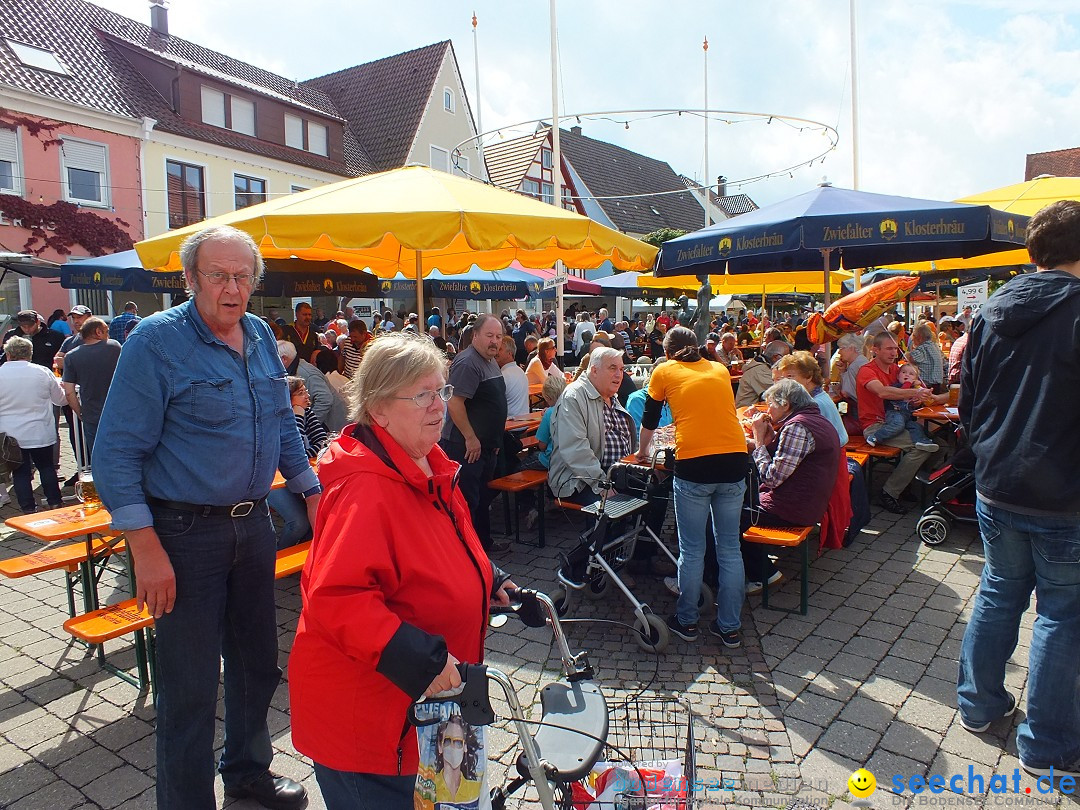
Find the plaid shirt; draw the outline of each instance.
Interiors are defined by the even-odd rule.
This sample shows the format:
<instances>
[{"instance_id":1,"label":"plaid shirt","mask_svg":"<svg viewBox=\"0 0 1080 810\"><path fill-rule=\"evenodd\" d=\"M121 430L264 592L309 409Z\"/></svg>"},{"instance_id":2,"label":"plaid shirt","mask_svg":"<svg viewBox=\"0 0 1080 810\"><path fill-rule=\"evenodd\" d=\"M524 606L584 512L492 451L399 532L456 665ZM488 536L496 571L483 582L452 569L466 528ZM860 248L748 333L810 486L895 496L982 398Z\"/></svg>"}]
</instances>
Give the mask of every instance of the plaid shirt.
<instances>
[{"instance_id":1,"label":"plaid shirt","mask_svg":"<svg viewBox=\"0 0 1080 810\"><path fill-rule=\"evenodd\" d=\"M812 434L798 423L781 427L775 453L771 455L767 447L757 447L753 453L753 459L757 467L761 486L774 489L782 484L795 470L801 461L815 449L815 443Z\"/></svg>"},{"instance_id":2,"label":"plaid shirt","mask_svg":"<svg viewBox=\"0 0 1080 810\"><path fill-rule=\"evenodd\" d=\"M601 467L606 470L631 452L631 427L626 414L619 411L615 405L614 397L610 405L605 404L603 408L604 430L604 443L602 455L600 461Z\"/></svg>"}]
</instances>

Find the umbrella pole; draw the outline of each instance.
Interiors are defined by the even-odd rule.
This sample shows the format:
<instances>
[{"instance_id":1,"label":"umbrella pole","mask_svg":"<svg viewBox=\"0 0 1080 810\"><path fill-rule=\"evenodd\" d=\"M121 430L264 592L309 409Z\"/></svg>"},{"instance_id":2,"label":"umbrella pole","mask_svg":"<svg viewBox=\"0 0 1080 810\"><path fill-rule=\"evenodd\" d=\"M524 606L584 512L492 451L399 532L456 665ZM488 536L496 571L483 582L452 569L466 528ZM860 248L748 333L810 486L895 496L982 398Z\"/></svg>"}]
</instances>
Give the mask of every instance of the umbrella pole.
<instances>
[{"instance_id":1,"label":"umbrella pole","mask_svg":"<svg viewBox=\"0 0 1080 810\"><path fill-rule=\"evenodd\" d=\"M556 339L557 345L557 354L560 364L564 362L565 348L565 338L564 285L556 285L556 296L555 300L557 331ZM555 261L554 269L556 276L562 275L564 271L564 265L563 260L559 259ZM559 177L561 183L561 171Z\"/></svg>"},{"instance_id":2,"label":"umbrella pole","mask_svg":"<svg viewBox=\"0 0 1080 810\"><path fill-rule=\"evenodd\" d=\"M415 250L415 267L416 289L417 311L420 324L425 323L424 310L423 279L422 260L422 250Z\"/></svg>"},{"instance_id":3,"label":"umbrella pole","mask_svg":"<svg viewBox=\"0 0 1080 810\"><path fill-rule=\"evenodd\" d=\"M831 303L830 276L830 260L831 248L824 248L822 252L824 268L824 293L823 298L824 306L824 310L828 309ZM828 386L831 374L831 342L827 342L823 344L825 352L825 362L823 370L826 386Z\"/></svg>"}]
</instances>

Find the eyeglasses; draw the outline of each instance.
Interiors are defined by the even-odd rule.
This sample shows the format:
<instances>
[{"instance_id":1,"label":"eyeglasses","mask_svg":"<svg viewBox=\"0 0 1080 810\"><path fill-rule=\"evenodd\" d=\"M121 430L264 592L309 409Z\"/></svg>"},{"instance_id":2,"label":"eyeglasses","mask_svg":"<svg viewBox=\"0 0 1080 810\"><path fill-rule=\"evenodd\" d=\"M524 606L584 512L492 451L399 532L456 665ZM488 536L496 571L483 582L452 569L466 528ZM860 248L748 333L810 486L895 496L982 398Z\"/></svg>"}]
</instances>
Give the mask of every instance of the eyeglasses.
<instances>
[{"instance_id":1,"label":"eyeglasses","mask_svg":"<svg viewBox=\"0 0 1080 810\"><path fill-rule=\"evenodd\" d=\"M443 737L443 748L452 747L463 749L465 745L465 740L461 738L455 738Z\"/></svg>"},{"instance_id":2,"label":"eyeglasses","mask_svg":"<svg viewBox=\"0 0 1080 810\"><path fill-rule=\"evenodd\" d=\"M236 283L238 288L250 288L254 283L256 276L253 274L231 274L217 271L208 273L198 270L196 272L205 277L212 286L226 286L230 280Z\"/></svg>"},{"instance_id":3,"label":"eyeglasses","mask_svg":"<svg viewBox=\"0 0 1080 810\"><path fill-rule=\"evenodd\" d=\"M448 402L453 395L454 389L454 385L448 384L436 390L423 391L411 397L393 397L393 399L402 400L411 400L420 408L429 408L434 402L436 397L440 399L444 402Z\"/></svg>"}]
</instances>

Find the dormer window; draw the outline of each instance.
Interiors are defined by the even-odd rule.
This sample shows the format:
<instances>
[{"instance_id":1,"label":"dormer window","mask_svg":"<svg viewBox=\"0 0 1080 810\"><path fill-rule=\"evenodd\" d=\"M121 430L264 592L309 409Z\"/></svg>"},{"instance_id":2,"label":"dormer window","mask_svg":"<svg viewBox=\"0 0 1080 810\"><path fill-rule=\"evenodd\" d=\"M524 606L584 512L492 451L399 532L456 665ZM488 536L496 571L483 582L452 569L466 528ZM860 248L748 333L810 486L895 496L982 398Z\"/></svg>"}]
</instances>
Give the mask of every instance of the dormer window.
<instances>
[{"instance_id":1,"label":"dormer window","mask_svg":"<svg viewBox=\"0 0 1080 810\"><path fill-rule=\"evenodd\" d=\"M324 156L328 156L329 131L326 126L312 121L306 121L301 117L285 113L284 117L285 127L285 144L290 147L307 151Z\"/></svg>"},{"instance_id":2,"label":"dormer window","mask_svg":"<svg viewBox=\"0 0 1080 810\"><path fill-rule=\"evenodd\" d=\"M444 110L451 113L455 113L455 97L453 91L449 88L444 88L443 98Z\"/></svg>"},{"instance_id":3,"label":"dormer window","mask_svg":"<svg viewBox=\"0 0 1080 810\"><path fill-rule=\"evenodd\" d=\"M4 40L21 64L28 67L62 75L70 75L66 68L52 51L11 40Z\"/></svg>"},{"instance_id":4,"label":"dormer window","mask_svg":"<svg viewBox=\"0 0 1080 810\"><path fill-rule=\"evenodd\" d=\"M256 133L255 106L252 101L231 95L204 85L201 89L202 121L209 125L228 129L254 137Z\"/></svg>"}]
</instances>

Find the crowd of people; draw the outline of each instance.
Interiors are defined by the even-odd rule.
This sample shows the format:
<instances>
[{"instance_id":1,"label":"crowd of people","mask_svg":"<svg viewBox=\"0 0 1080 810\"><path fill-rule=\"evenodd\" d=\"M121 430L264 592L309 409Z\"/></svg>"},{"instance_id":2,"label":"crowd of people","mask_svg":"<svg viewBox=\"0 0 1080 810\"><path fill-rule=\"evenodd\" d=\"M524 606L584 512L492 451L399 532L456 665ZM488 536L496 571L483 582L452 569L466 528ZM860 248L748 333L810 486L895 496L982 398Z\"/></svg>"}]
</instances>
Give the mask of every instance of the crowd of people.
<instances>
[{"instance_id":1,"label":"crowd of people","mask_svg":"<svg viewBox=\"0 0 1080 810\"><path fill-rule=\"evenodd\" d=\"M881 508L901 514L915 473L946 448L912 418L918 405L948 402L951 386L963 386L959 412L978 460L979 519L988 558L961 656L958 699L963 727L978 733L1017 707L1003 676L1030 593L1039 589L1026 717L1016 740L1022 764L1033 773L1076 770L1077 707L1059 699L1080 676L1070 644L1080 638L1080 544L1075 531L1080 499L1071 470L1079 433L1059 409L1080 382L1080 203L1052 206L1031 221L1028 243L1041 272L1015 280L976 317L920 317L911 332L890 312L859 334L843 335L831 357L808 340L798 313L771 322L765 312L715 318L703 345L680 313L613 319L608 311L468 313L377 314L370 324L344 310L331 320L302 302L290 324L252 315L247 306L264 268L251 237L225 226L189 236L179 251L191 297L180 306L140 319L134 310L108 325L83 306L72 307L67 338L30 310L19 314L0 365L0 430L19 440L24 462L15 473L15 494L24 512L38 508L30 477L36 469L49 507L59 506L57 410L65 405L82 427L78 456L107 458L94 475L114 529L125 533L134 564L136 599L156 619L157 789L159 807L213 807L215 769L228 795L289 809L307 801L303 786L272 771L267 712L280 677L273 575L275 549L313 538L301 583L303 606L289 661L292 735L296 749L311 758L327 808L412 807L418 762L416 732L404 719L410 703L460 685L457 663L482 663L489 604L509 604L516 582L491 559L506 547L491 532L492 479L520 468L543 469L556 502L591 505L608 491L610 466L624 459L652 461L659 428L673 426L674 464L668 471L679 559L674 570L642 548L631 572L662 577L677 599L666 626L681 639L697 641L701 620L726 649L740 647L745 597L782 578L765 547L741 540L748 527L820 526L823 547L847 545L870 516L867 493L843 449L853 438L902 451L877 498ZM440 795L460 795L463 741L483 732L450 718L439 730ZM535 453L526 456L506 420L543 405ZM224 659L224 746L214 758L215 706ZM648 503L646 522L659 536L670 511L666 498ZM699 604L703 584L715 586L716 606ZM632 363L650 368L643 385L629 374ZM531 525L540 503L522 499ZM557 357L558 329L572 352ZM230 463L207 466L226 447ZM276 471L286 487L270 489Z\"/></svg>"}]
</instances>

